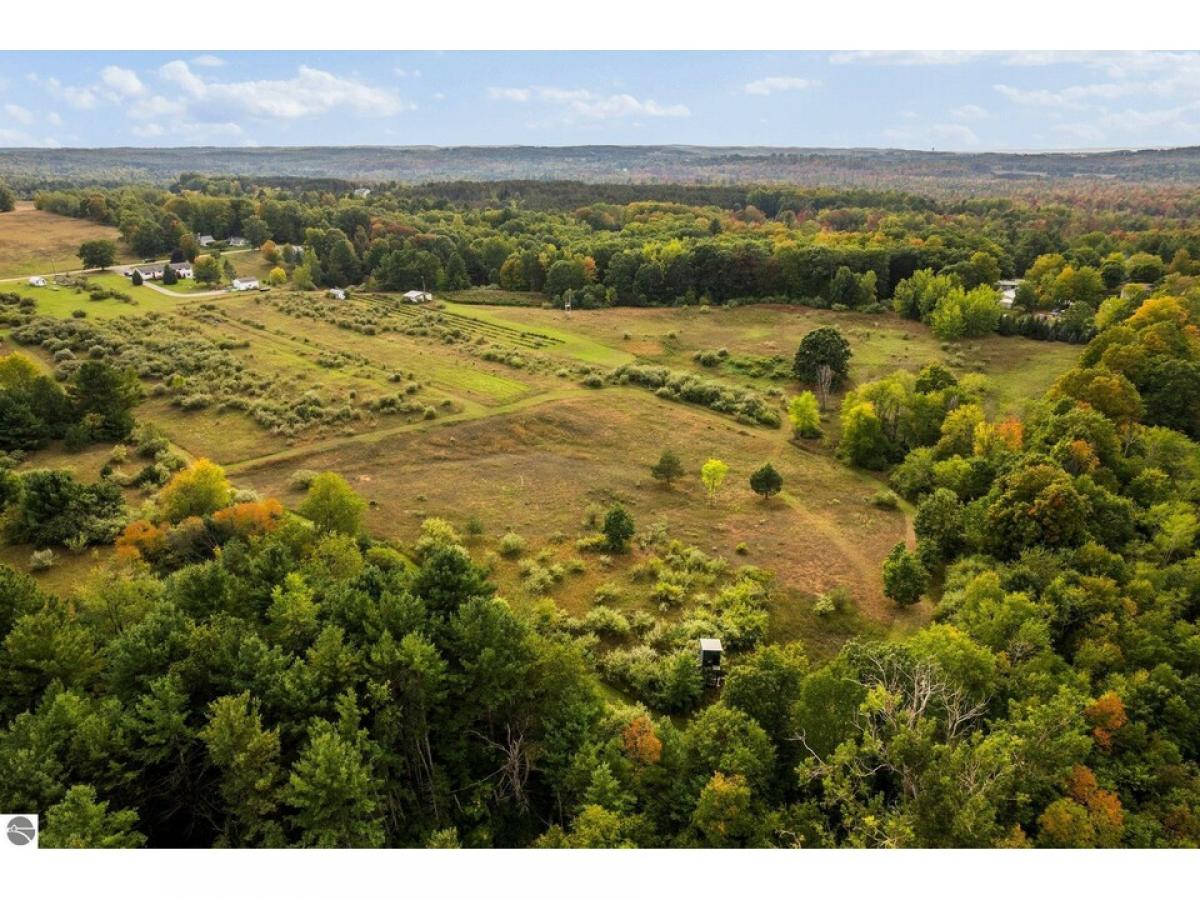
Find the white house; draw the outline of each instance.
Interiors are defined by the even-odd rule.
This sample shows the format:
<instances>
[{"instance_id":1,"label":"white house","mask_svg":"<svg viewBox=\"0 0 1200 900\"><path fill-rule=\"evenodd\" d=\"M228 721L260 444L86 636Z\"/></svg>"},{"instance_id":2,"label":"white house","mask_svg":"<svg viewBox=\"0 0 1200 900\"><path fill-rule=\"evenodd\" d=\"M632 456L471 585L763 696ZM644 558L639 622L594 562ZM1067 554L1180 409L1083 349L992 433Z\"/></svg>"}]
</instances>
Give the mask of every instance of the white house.
<instances>
[{"instance_id":1,"label":"white house","mask_svg":"<svg viewBox=\"0 0 1200 900\"><path fill-rule=\"evenodd\" d=\"M327 295L331 298L337 300L346 300L346 292L340 288L332 288L328 290Z\"/></svg>"},{"instance_id":2,"label":"white house","mask_svg":"<svg viewBox=\"0 0 1200 900\"><path fill-rule=\"evenodd\" d=\"M45 287L47 284L45 277L35 275L28 278L28 283L30 286L41 287Z\"/></svg>"},{"instance_id":3,"label":"white house","mask_svg":"<svg viewBox=\"0 0 1200 900\"><path fill-rule=\"evenodd\" d=\"M156 280L161 279L163 272L163 265L156 263L131 268L127 273L131 279L135 271L141 276L143 281Z\"/></svg>"},{"instance_id":4,"label":"white house","mask_svg":"<svg viewBox=\"0 0 1200 900\"><path fill-rule=\"evenodd\" d=\"M231 247L246 247L249 243L246 238L238 236L232 236L227 239L227 245Z\"/></svg>"},{"instance_id":5,"label":"white house","mask_svg":"<svg viewBox=\"0 0 1200 900\"><path fill-rule=\"evenodd\" d=\"M258 279L254 278L240 278L232 280L232 290L239 291L256 290L260 287Z\"/></svg>"},{"instance_id":6,"label":"white house","mask_svg":"<svg viewBox=\"0 0 1200 900\"><path fill-rule=\"evenodd\" d=\"M169 265L178 278L193 278L193 268L191 263L183 262L181 263L173 263Z\"/></svg>"},{"instance_id":7,"label":"white house","mask_svg":"<svg viewBox=\"0 0 1200 900\"><path fill-rule=\"evenodd\" d=\"M215 243L214 237L210 234L201 235L197 234L196 239L197 243L202 247L207 247Z\"/></svg>"},{"instance_id":8,"label":"white house","mask_svg":"<svg viewBox=\"0 0 1200 900\"><path fill-rule=\"evenodd\" d=\"M405 302L414 303L424 303L432 300L433 298L431 293L424 291L411 290L403 294L403 298Z\"/></svg>"},{"instance_id":9,"label":"white house","mask_svg":"<svg viewBox=\"0 0 1200 900\"><path fill-rule=\"evenodd\" d=\"M996 283L996 289L1000 291L1000 303L1003 308L1012 308L1015 303L1015 296L1017 288L1022 282L1019 280L1002 280Z\"/></svg>"},{"instance_id":10,"label":"white house","mask_svg":"<svg viewBox=\"0 0 1200 900\"><path fill-rule=\"evenodd\" d=\"M364 199L371 194L371 188L361 187L355 189L353 192L353 196L357 198Z\"/></svg>"}]
</instances>

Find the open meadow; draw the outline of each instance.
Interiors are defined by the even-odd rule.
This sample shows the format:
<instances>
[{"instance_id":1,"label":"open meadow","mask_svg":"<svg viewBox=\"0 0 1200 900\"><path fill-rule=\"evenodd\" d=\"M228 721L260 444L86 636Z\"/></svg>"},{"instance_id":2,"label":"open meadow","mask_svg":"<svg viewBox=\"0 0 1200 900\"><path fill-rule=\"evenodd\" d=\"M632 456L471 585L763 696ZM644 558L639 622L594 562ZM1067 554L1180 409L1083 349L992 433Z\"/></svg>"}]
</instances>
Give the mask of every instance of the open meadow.
<instances>
[{"instance_id":1,"label":"open meadow","mask_svg":"<svg viewBox=\"0 0 1200 900\"><path fill-rule=\"evenodd\" d=\"M81 219L53 214L36 209L32 202L19 202L13 211L0 216L0 280L79 269L80 261L76 254L82 242L98 239L118 240L119 233L116 228ZM135 258L119 243L122 251L118 261L129 262ZM8 285L0 283L0 287L7 289Z\"/></svg>"},{"instance_id":2,"label":"open meadow","mask_svg":"<svg viewBox=\"0 0 1200 900\"><path fill-rule=\"evenodd\" d=\"M883 482L839 462L826 441L795 441L786 425L775 427L662 396L612 373L627 365L663 366L754 395L780 415L796 387L789 362L800 337L818 325L837 324L852 345L851 386L898 368L915 370L930 362L988 376L988 403L996 411L1019 411L1028 398L1038 396L1078 352L1068 345L992 336L952 347L940 345L927 329L888 313L864 315L786 306L623 308L571 312L473 301L410 306L387 294L359 294L346 301L282 291L179 300L123 283L137 302L99 301L69 290L20 288L46 314L67 320L78 307L88 315L71 326L118 331L155 373L137 416L156 424L186 456L211 458L226 467L237 484L297 505L303 495L292 486L297 471L338 471L369 503L367 526L373 534L411 545L427 517L444 518L463 531L473 522L472 550L490 563L501 591L516 605L536 604L549 597L569 616L586 616L598 588L621 594L625 613L656 610L636 584L639 565L660 549L649 543L619 557L577 551L575 542L593 532L595 512L618 500L629 509L640 530L679 540L736 565L764 565L776 576L769 626L776 641L800 637L820 656L854 633L908 632L928 619L932 606L898 607L883 596L879 563L897 541L912 538L908 513L870 503ZM747 487L748 475L769 461L785 479L782 493L764 502ZM686 472L672 488L655 481L648 470L665 448L680 454ZM711 500L698 482L699 467L711 456L729 463L729 479ZM834 615L813 613L814 600L840 585L851 602ZM502 538L515 533L524 545L517 558L501 554ZM836 427L836 397L824 417L827 432ZM719 352L717 365L696 359L707 350ZM120 275L95 279L120 290Z\"/></svg>"}]
</instances>

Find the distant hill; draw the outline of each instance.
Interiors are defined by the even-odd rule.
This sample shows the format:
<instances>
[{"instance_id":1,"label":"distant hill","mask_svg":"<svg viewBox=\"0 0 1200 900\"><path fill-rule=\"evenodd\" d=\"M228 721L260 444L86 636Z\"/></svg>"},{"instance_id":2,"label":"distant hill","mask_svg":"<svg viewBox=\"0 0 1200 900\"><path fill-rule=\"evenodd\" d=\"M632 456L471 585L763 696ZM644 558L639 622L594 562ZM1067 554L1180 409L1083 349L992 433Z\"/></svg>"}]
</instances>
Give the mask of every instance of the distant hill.
<instances>
[{"instance_id":1,"label":"distant hill","mask_svg":"<svg viewBox=\"0 0 1200 900\"><path fill-rule=\"evenodd\" d=\"M503 147L361 146L357 147L106 149L0 149L0 175L27 187L63 181L115 184L139 181L170 183L182 173L344 179L352 181L418 183L454 180L564 179L619 183L774 183L978 189L1012 183L1091 179L1184 185L1200 183L1200 147L1154 150L1036 153L971 153L870 149L597 145L569 147Z\"/></svg>"}]
</instances>

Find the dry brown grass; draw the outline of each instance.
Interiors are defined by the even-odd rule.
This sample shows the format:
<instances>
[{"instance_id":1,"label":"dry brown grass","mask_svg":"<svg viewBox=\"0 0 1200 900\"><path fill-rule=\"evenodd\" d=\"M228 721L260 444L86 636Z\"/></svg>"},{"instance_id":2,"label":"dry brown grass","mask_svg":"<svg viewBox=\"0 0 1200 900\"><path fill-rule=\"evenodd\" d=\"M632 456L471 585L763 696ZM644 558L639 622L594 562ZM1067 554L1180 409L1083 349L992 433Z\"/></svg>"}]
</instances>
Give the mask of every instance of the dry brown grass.
<instances>
[{"instance_id":1,"label":"dry brown grass","mask_svg":"<svg viewBox=\"0 0 1200 900\"><path fill-rule=\"evenodd\" d=\"M119 234L116 228L36 210L31 202L20 202L13 211L0 214L0 278L6 278L78 269L81 264L76 254L80 244L87 240L102 239L118 240ZM119 257L125 261L133 258L127 255Z\"/></svg>"}]
</instances>

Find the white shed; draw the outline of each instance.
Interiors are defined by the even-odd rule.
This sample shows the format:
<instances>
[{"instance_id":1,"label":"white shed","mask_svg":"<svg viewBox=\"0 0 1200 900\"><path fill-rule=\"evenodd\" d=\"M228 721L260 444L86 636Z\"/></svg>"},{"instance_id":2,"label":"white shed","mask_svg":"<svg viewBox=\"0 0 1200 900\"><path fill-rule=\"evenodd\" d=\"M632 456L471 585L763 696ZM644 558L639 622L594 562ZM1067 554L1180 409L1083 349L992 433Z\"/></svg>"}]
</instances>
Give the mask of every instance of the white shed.
<instances>
[{"instance_id":1,"label":"white shed","mask_svg":"<svg viewBox=\"0 0 1200 900\"><path fill-rule=\"evenodd\" d=\"M28 283L30 286L41 287L45 287L47 284L45 277L35 275L28 278Z\"/></svg>"},{"instance_id":2,"label":"white shed","mask_svg":"<svg viewBox=\"0 0 1200 900\"><path fill-rule=\"evenodd\" d=\"M256 290L260 287L258 279L254 278L239 279L233 279L232 286L232 290L239 291Z\"/></svg>"},{"instance_id":3,"label":"white shed","mask_svg":"<svg viewBox=\"0 0 1200 900\"><path fill-rule=\"evenodd\" d=\"M405 302L414 303L423 303L433 300L432 294L425 291L411 290L403 294L403 298Z\"/></svg>"}]
</instances>

